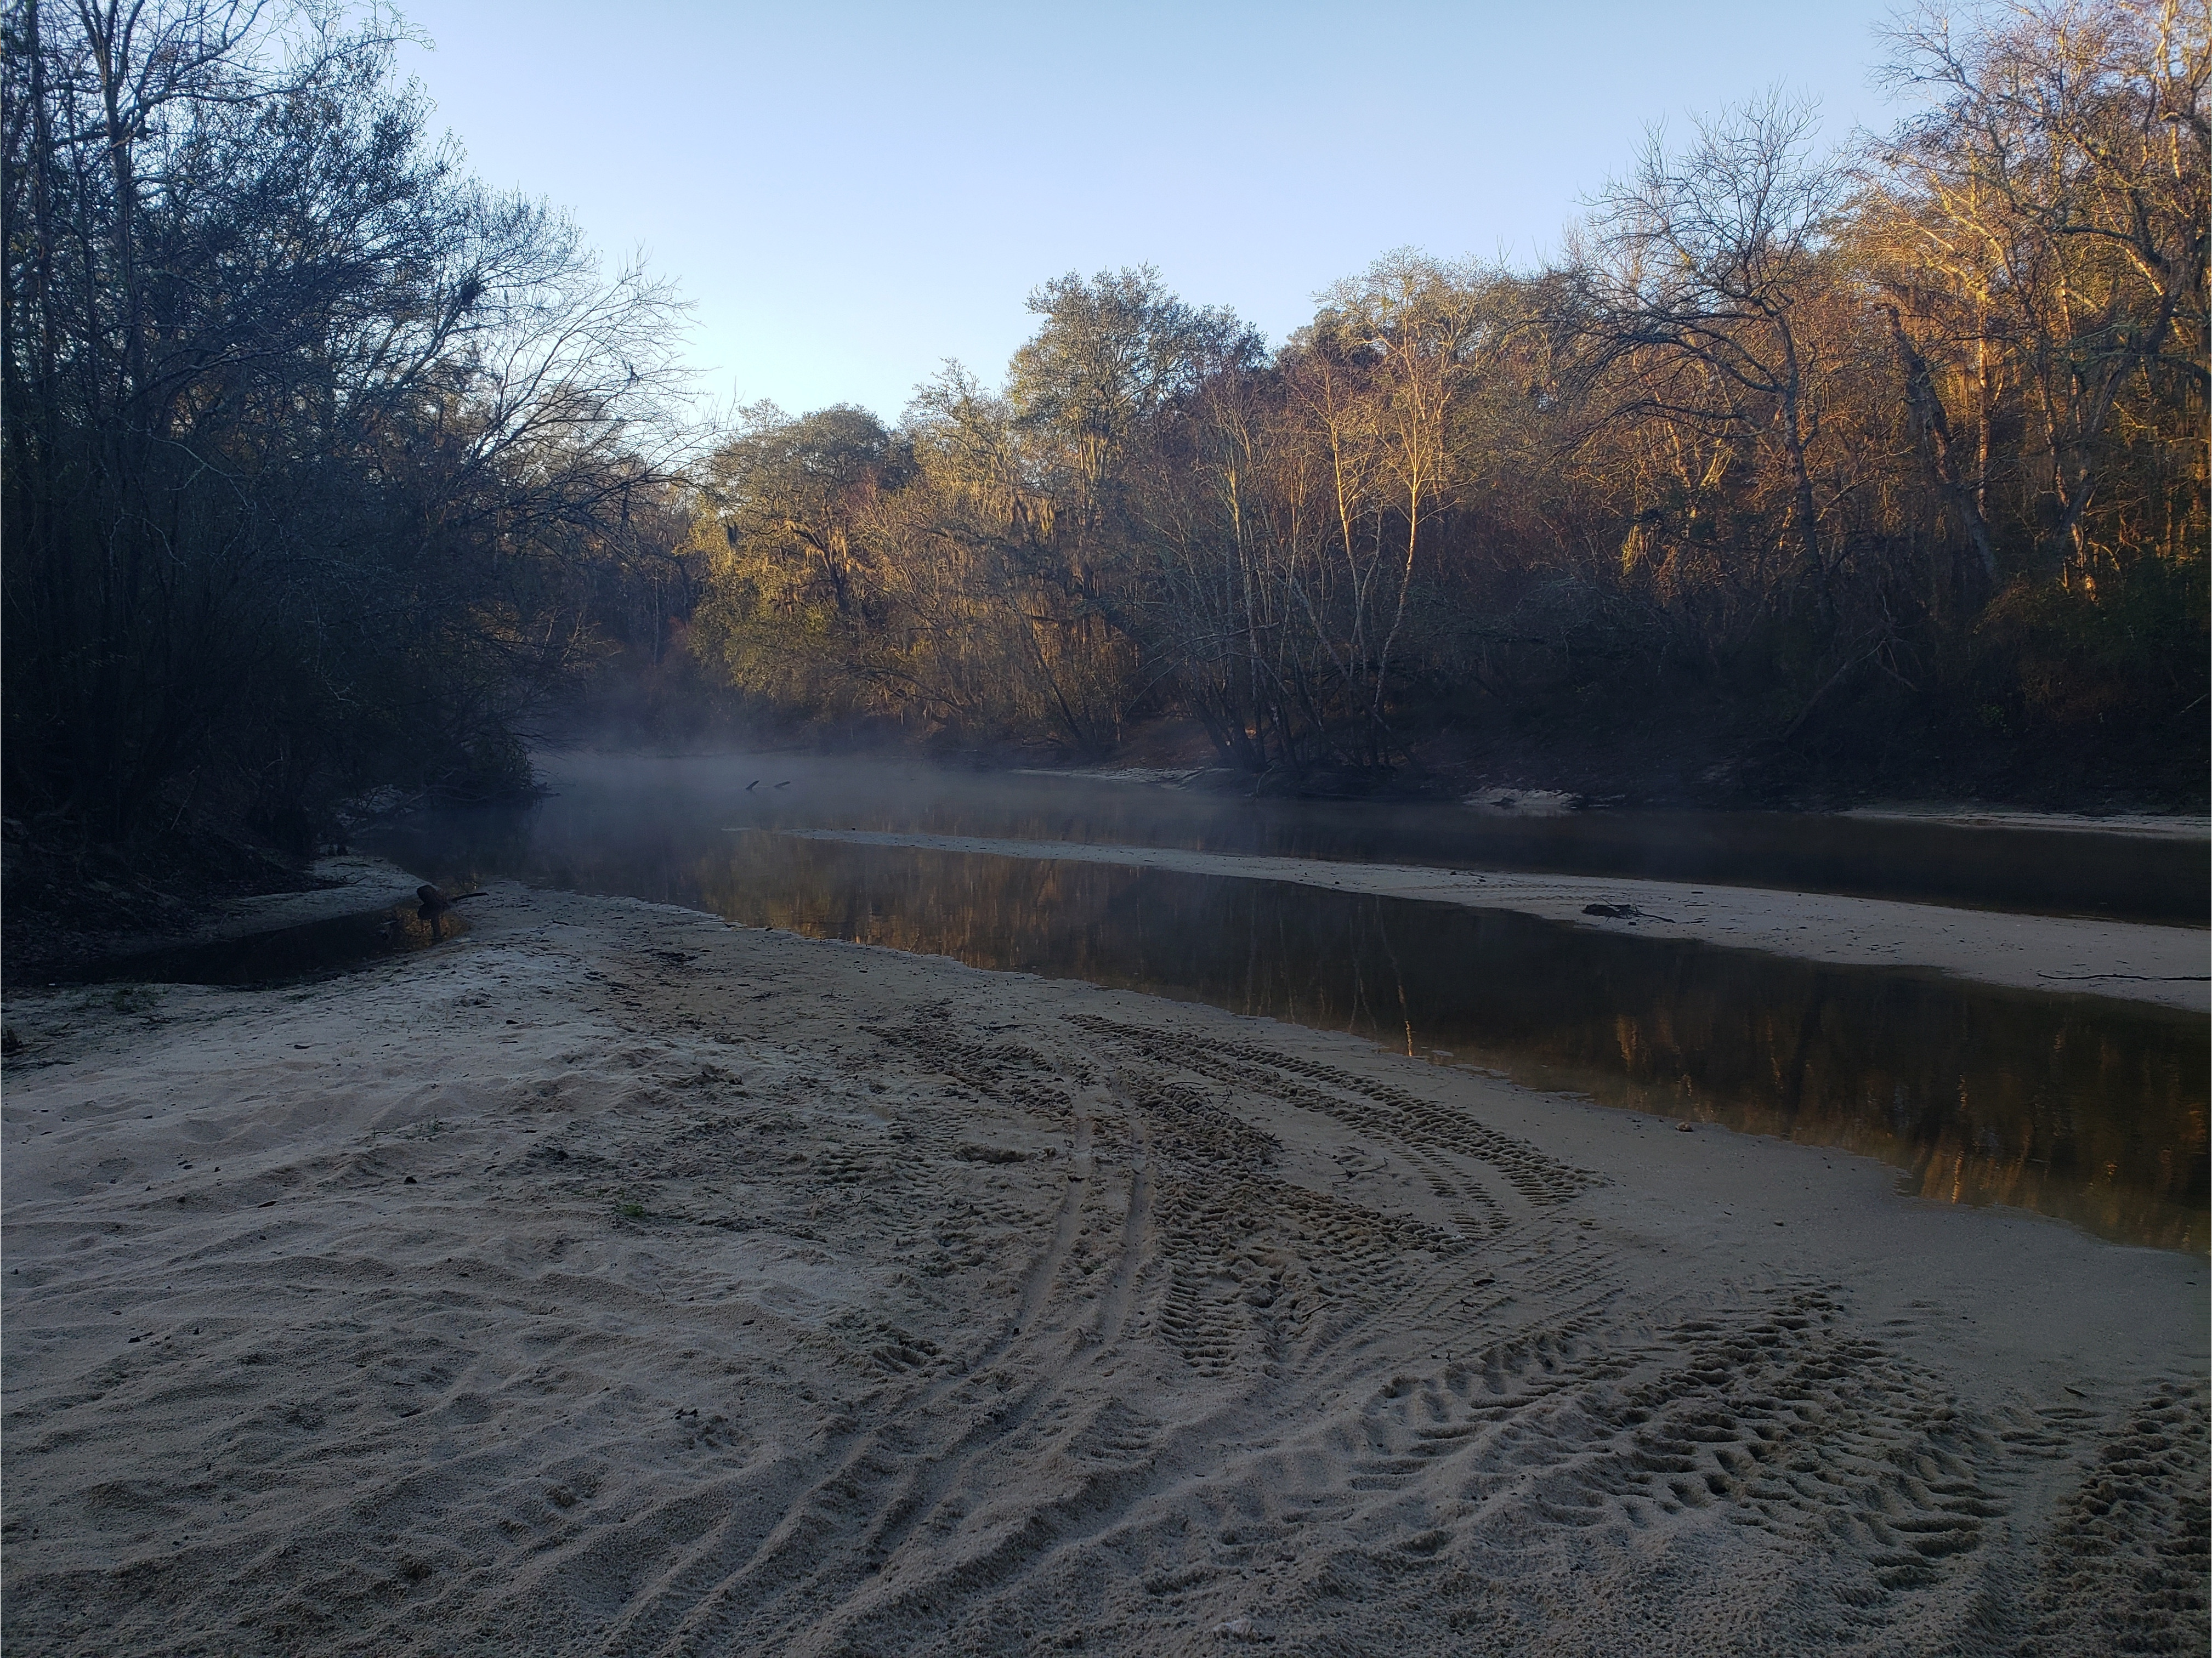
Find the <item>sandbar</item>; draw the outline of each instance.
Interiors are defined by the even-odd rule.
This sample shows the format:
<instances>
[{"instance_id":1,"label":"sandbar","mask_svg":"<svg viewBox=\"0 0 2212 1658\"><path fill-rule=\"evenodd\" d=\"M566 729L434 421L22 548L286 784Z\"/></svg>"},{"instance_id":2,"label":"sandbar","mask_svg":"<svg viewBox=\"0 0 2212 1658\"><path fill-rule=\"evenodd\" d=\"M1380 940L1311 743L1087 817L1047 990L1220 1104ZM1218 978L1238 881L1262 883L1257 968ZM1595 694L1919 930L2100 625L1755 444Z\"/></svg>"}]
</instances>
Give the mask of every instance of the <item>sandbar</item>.
<instances>
[{"instance_id":1,"label":"sandbar","mask_svg":"<svg viewBox=\"0 0 2212 1658\"><path fill-rule=\"evenodd\" d=\"M475 904L467 937L338 978L273 990L167 986L15 990L4 1097L5 1634L11 1650L61 1654L1608 1652L2098 1653L2204 1644L2206 1261L2097 1242L2055 1222L1900 1196L1887 1169L1843 1154L1593 1106L1316 1031L1100 988L733 926L689 910L501 885Z\"/></svg>"}]
</instances>

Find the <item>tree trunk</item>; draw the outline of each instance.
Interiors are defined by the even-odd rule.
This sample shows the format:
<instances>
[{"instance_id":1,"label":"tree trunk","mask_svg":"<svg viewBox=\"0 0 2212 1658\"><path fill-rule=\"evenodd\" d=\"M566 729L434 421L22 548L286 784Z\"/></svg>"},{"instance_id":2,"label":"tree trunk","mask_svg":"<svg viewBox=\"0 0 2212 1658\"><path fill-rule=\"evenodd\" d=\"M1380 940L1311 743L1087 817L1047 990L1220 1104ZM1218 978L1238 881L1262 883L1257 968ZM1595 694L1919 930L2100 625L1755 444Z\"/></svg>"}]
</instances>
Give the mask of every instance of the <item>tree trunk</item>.
<instances>
[{"instance_id":1,"label":"tree trunk","mask_svg":"<svg viewBox=\"0 0 2212 1658\"><path fill-rule=\"evenodd\" d=\"M1996 586L1997 573L1990 533L1981 505L1981 484L1978 472L1972 488L1960 475L1955 445L1945 409L1926 361L1913 344L1903 325L1898 307L1884 307L1904 371L1907 401L1929 477L1960 520L1975 559L1972 584L1960 583L1968 601L1965 608L1971 614ZM1984 416L1980 442L1986 444L1987 422Z\"/></svg>"}]
</instances>

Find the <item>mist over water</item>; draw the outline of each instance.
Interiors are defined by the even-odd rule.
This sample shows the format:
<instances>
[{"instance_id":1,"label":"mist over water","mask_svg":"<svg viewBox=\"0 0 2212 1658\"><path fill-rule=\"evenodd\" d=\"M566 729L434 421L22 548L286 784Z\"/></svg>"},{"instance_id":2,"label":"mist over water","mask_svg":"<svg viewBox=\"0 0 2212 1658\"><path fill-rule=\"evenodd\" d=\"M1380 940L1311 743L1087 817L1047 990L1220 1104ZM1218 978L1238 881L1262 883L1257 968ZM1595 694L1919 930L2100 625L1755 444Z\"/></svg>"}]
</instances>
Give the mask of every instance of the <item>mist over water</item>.
<instances>
[{"instance_id":1,"label":"mist over water","mask_svg":"<svg viewBox=\"0 0 2212 1658\"><path fill-rule=\"evenodd\" d=\"M577 851L595 837L636 846L655 821L685 826L859 829L1165 847L1222 853L1643 878L1885 897L2031 913L2076 914L2203 926L2212 906L2212 867L2202 839L2135 839L1808 814L1674 811L1606 811L1523 816L1473 811L1458 804L1255 799L1230 790L1135 786L1075 775L968 770L921 762L769 755L672 758L570 755L540 757L550 788L545 819Z\"/></svg>"},{"instance_id":2,"label":"mist over water","mask_svg":"<svg viewBox=\"0 0 2212 1658\"><path fill-rule=\"evenodd\" d=\"M1972 872L1978 896L2029 891L2047 840L2069 842L2073 894L2124 894L2168 850L2159 843L1821 819L1612 813L1503 823L1455 808L1267 802L1056 778L965 774L924 766L743 757L557 762L552 797L526 811L426 816L391 836L385 848L418 872L446 880L516 876L538 884L686 904L743 923L954 957L978 967L1074 978L1358 1034L1408 1053L1623 1106L1850 1150L1896 1165L1907 1187L1937 1200L2017 1205L2120 1241L2200 1251L2207 1246L2207 1055L2201 1016L2106 999L2007 990L1911 970L1827 966L1706 944L1598 932L1513 914L1256 880L1083 863L823 841L779 830L855 829L1696 878L1799 865L1835 875L1827 889L1948 897L1953 872Z\"/></svg>"}]
</instances>

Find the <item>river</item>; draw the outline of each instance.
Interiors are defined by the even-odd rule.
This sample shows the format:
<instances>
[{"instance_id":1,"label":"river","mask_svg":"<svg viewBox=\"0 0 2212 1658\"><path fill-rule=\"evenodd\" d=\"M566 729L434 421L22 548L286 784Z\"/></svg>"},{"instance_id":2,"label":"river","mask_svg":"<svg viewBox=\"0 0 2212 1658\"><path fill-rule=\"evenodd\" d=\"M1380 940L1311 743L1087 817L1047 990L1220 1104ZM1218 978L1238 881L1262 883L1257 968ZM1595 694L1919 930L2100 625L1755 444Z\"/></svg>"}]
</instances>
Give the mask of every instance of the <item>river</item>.
<instances>
[{"instance_id":1,"label":"river","mask_svg":"<svg viewBox=\"0 0 2212 1658\"><path fill-rule=\"evenodd\" d=\"M552 793L527 809L421 813L379 837L379 848L426 877L451 882L513 876L538 885L679 903L738 922L953 957L982 968L1079 979L1361 1035L1435 1063L1470 1066L1614 1105L1851 1151L1892 1163L1908 1188L1934 1200L2009 1205L2060 1218L2114 1241L2197 1251L2207 1248L2207 1041L2203 1016L2110 998L2007 989L1915 969L1825 965L1755 951L1609 932L1510 913L1217 875L817 840L805 830L860 829L1662 878L1899 898L1985 908L2203 923L2207 863L2203 841L1774 814L1590 812L1522 819L1453 806L1302 802L1087 780L768 755L674 759L554 757L544 766Z\"/></svg>"}]
</instances>

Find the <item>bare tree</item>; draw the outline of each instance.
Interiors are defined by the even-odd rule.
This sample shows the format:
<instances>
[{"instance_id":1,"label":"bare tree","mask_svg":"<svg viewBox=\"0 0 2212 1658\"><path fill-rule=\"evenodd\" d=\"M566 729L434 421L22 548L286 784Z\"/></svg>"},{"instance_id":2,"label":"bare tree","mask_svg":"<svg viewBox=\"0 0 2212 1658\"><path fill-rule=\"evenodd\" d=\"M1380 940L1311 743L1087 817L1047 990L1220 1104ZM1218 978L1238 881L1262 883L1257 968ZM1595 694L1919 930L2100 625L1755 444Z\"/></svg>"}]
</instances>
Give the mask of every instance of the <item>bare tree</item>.
<instances>
[{"instance_id":1,"label":"bare tree","mask_svg":"<svg viewBox=\"0 0 2212 1658\"><path fill-rule=\"evenodd\" d=\"M1822 364L1800 320L1802 308L1823 279L1823 255L1841 191L1840 174L1812 158L1814 112L1776 93L1697 126L1692 144L1674 154L1653 131L1632 173L1609 185L1596 201L1596 228L1607 261L1600 269L1606 364L1630 358L1693 365L1705 394L1686 406L1670 385L1644 382L1631 398L1632 410L1654 415L1692 414L1751 442L1770 429L1779 441L1789 472L1790 520L1806 577L1824 592L1831 569L1808 450L1818 439Z\"/></svg>"},{"instance_id":2,"label":"bare tree","mask_svg":"<svg viewBox=\"0 0 2212 1658\"><path fill-rule=\"evenodd\" d=\"M511 716L579 637L574 570L637 488L667 470L670 293L633 268L607 282L570 227L540 206L486 193L423 137L426 105L392 76L395 31L376 13L354 28L322 7L181 0L87 0L65 14L28 0L8 15L4 288L6 769L18 800L128 833L181 777L222 775L274 811L364 767L516 768Z\"/></svg>"},{"instance_id":3,"label":"bare tree","mask_svg":"<svg viewBox=\"0 0 2212 1658\"><path fill-rule=\"evenodd\" d=\"M2000 373L2015 378L2042 451L2027 487L2047 503L2034 527L2037 568L2045 575L2088 568L2087 513L2113 452L2109 434L2130 386L2160 379L2207 391L2207 223L2212 216L2212 127L2203 103L2212 52L2206 8L2181 0L2063 0L2017 10L1998 26L1961 32L1947 12L1931 7L1894 31L1891 82L1936 100L1876 151L1869 222L1879 231L1877 276L1893 296L1898 343L1933 464L1979 550L1989 545L1990 436ZM1938 365L1966 381L1972 450L1963 449L1936 374ZM1962 352L1972 356L1967 374L1953 367Z\"/></svg>"}]
</instances>

